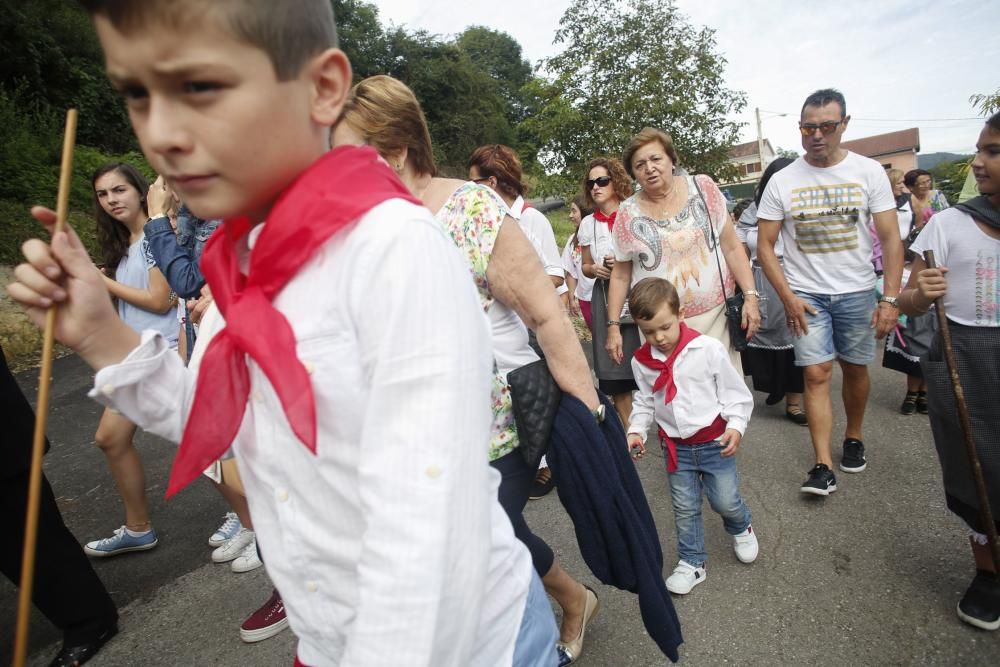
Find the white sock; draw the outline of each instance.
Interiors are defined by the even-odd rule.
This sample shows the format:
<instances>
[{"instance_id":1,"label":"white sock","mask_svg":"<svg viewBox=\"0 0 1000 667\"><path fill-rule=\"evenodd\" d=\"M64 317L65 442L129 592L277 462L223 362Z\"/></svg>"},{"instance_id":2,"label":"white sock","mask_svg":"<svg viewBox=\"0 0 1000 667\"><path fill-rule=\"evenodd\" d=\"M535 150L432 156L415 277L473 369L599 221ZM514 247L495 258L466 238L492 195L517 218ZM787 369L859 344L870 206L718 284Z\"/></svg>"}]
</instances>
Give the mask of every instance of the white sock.
<instances>
[{"instance_id":1,"label":"white sock","mask_svg":"<svg viewBox=\"0 0 1000 667\"><path fill-rule=\"evenodd\" d=\"M135 538L142 537L146 535L151 532L151 528L144 531L134 531L126 527L126 533L130 536Z\"/></svg>"}]
</instances>

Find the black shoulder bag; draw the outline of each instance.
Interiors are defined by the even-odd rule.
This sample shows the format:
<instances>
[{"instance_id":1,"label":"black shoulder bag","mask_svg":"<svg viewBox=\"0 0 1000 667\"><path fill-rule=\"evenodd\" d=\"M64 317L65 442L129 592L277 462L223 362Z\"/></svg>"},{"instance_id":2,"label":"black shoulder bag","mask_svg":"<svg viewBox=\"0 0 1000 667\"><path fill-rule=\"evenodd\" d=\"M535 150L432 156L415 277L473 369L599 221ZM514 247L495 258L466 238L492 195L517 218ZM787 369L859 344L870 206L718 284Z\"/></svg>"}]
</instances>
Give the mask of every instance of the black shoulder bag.
<instances>
[{"instance_id":1,"label":"black shoulder bag","mask_svg":"<svg viewBox=\"0 0 1000 667\"><path fill-rule=\"evenodd\" d=\"M742 311L744 303L744 296L737 286L732 296L725 296L725 282L721 267L721 262L719 258L719 242L716 236L710 210L703 194L693 176L691 180L697 191L705 209L714 246L712 250L716 260L720 278L720 286L723 292L727 325L732 346L738 352L744 351L749 347L745 332L742 328Z\"/></svg>"}]
</instances>

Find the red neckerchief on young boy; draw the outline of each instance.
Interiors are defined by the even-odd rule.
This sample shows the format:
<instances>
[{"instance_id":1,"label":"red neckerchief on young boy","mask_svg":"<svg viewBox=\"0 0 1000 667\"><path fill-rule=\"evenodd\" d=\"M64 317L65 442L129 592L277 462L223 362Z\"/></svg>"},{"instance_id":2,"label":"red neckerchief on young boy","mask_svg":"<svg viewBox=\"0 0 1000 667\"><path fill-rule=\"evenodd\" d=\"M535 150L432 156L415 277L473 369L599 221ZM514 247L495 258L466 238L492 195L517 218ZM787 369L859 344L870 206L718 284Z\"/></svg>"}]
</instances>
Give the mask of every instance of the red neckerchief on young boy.
<instances>
[{"instance_id":1,"label":"red neckerchief on young boy","mask_svg":"<svg viewBox=\"0 0 1000 667\"><path fill-rule=\"evenodd\" d=\"M634 356L643 366L660 372L653 385L652 390L654 396L659 390L664 389L664 405L669 404L676 396L677 390L673 375L674 364L679 354L687 345L701 334L681 322L678 342L665 360L661 361L653 357L650 344L646 343L636 350ZM659 436L666 449L668 472L675 472L677 468L677 444L697 444L710 441L724 434L726 422L719 416L711 425L688 438L674 439L667 435L663 429L659 428ZM723 430L718 430L720 422Z\"/></svg>"},{"instance_id":2,"label":"red neckerchief on young boy","mask_svg":"<svg viewBox=\"0 0 1000 667\"><path fill-rule=\"evenodd\" d=\"M594 213L595 220L605 223L608 225L609 230L613 230L617 214L617 210L613 212L609 215L606 215L598 209Z\"/></svg>"},{"instance_id":3,"label":"red neckerchief on young boy","mask_svg":"<svg viewBox=\"0 0 1000 667\"><path fill-rule=\"evenodd\" d=\"M273 386L294 435L314 454L316 450L317 430L315 399L309 375L296 354L296 339L291 325L271 302L332 235L352 224L374 207L388 199L402 199L420 204L371 147L344 146L333 149L308 168L276 201L252 250L247 275L241 273L237 251L239 241L254 227L248 218L227 219L207 243L201 259L202 270L226 325L209 343L200 366L192 407L171 473L167 491L168 498L192 481L230 447L242 424L250 389L247 356L257 364Z\"/></svg>"}]
</instances>

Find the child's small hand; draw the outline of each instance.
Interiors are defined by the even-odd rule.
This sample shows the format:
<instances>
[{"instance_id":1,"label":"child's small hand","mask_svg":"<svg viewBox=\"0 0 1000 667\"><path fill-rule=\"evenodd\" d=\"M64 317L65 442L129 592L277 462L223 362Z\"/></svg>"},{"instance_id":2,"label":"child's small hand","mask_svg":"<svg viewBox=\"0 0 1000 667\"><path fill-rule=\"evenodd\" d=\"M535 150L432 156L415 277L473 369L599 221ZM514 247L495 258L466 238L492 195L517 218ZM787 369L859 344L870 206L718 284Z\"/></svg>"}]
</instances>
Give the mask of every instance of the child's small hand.
<instances>
[{"instance_id":1,"label":"child's small hand","mask_svg":"<svg viewBox=\"0 0 1000 667\"><path fill-rule=\"evenodd\" d=\"M736 454L741 442L741 436L740 432L734 429L727 429L719 440L720 444L725 448L720 452L721 456L726 457L732 456Z\"/></svg>"},{"instance_id":2,"label":"child's small hand","mask_svg":"<svg viewBox=\"0 0 1000 667\"><path fill-rule=\"evenodd\" d=\"M639 434L632 433L628 435L628 440L629 450L633 459L637 460L641 458L645 455L646 451L644 440Z\"/></svg>"}]
</instances>

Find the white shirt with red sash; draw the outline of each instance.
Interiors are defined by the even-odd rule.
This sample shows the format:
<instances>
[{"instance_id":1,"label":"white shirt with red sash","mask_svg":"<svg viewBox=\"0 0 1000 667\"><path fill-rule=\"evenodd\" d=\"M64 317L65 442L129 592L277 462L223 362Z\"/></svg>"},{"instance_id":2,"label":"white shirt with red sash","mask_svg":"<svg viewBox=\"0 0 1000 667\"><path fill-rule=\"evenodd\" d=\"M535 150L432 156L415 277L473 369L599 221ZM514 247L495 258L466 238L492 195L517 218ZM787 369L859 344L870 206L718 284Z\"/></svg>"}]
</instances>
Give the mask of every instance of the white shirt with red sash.
<instances>
[{"instance_id":1,"label":"white shirt with red sash","mask_svg":"<svg viewBox=\"0 0 1000 667\"><path fill-rule=\"evenodd\" d=\"M753 398L742 375L733 367L727 350L717 339L699 334L681 350L674 362L673 379L677 389L676 395L670 403L664 404L664 393L662 389L654 393L652 388L659 375L659 371L649 368L633 357L631 364L638 389L635 393L628 431L646 438L650 427L655 423L670 437L676 440L686 439L710 425L719 417L727 422L727 426L744 434L752 412ZM650 349L653 358L662 362L669 357L654 347Z\"/></svg>"},{"instance_id":2,"label":"white shirt with red sash","mask_svg":"<svg viewBox=\"0 0 1000 667\"><path fill-rule=\"evenodd\" d=\"M370 210L355 225L331 237L274 299L274 307L286 317L295 334L296 352L312 379L318 418L317 452L314 456L293 434L271 385L256 364L249 361L250 397L234 448L268 573L283 597L291 627L299 638L298 657L306 665L425 666L510 665L532 573L530 554L516 538L496 495L500 477L487 463L491 418L490 395L493 357L488 327L466 263L426 208L391 199ZM197 367L187 368L160 336L145 331L141 344L121 363L99 371L91 395L155 434L179 442L194 395ZM217 311L203 323L197 345L205 347L224 325ZM251 231L243 251L249 255L263 225Z\"/></svg>"}]
</instances>

